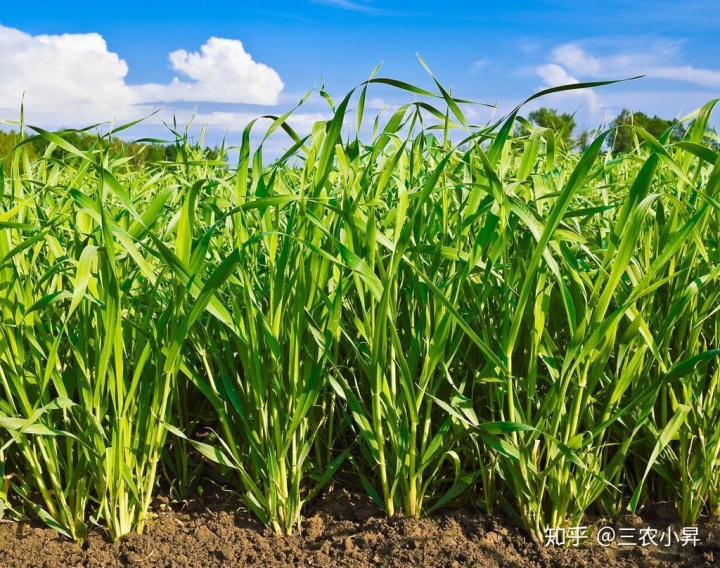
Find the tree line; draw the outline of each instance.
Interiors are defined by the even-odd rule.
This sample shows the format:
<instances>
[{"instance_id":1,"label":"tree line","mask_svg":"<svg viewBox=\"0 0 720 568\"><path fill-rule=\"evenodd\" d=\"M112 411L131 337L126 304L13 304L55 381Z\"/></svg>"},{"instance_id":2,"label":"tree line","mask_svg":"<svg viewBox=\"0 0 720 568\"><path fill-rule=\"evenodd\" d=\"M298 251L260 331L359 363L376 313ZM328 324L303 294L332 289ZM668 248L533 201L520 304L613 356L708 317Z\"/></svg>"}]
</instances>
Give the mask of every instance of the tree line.
<instances>
[{"instance_id":1,"label":"tree line","mask_svg":"<svg viewBox=\"0 0 720 568\"><path fill-rule=\"evenodd\" d=\"M657 139L670 128L671 136L677 139L682 138L685 132L685 127L675 120L662 118L656 115L650 116L641 112L633 112L627 109L623 109L611 124L611 130L608 136L608 144L614 153L624 153L630 151L635 145L636 135L629 125L640 126ZM577 125L573 115L568 113L560 113L555 109L543 107L528 114L528 118L530 122L537 126L550 129L554 132L559 143L566 148L576 145L583 149L587 146L589 139L589 133L585 130L573 139L573 133Z\"/></svg>"},{"instance_id":2,"label":"tree line","mask_svg":"<svg viewBox=\"0 0 720 568\"><path fill-rule=\"evenodd\" d=\"M140 167L148 163L167 162L177 162L178 154L184 151L184 146L178 143L172 143L164 144L152 142L128 142L115 137L103 137L85 132L69 130L62 133L63 139L81 151L86 151L102 147L107 153L129 157L129 165ZM0 162L5 160L21 140L20 134L14 130L6 131L0 130ZM29 156L31 160L44 156L50 146L48 140L42 137L32 137L26 144ZM223 149L219 147L207 147L202 149L206 158L213 160L221 160L225 158ZM51 153L51 157L60 158L64 155L66 151L56 146Z\"/></svg>"},{"instance_id":3,"label":"tree line","mask_svg":"<svg viewBox=\"0 0 720 568\"><path fill-rule=\"evenodd\" d=\"M95 148L101 143L105 150L111 153L128 157L130 166L141 166L149 163L166 162L177 162L178 153L184 151L184 146L180 142L164 144L153 142L127 142L115 137L102 137L82 131L67 130L63 132L63 138L68 142L80 150L85 151ZM611 131L608 137L608 144L614 153L622 153L630 151L634 147L636 137L633 130L627 127L632 124L640 126L657 138L672 127L671 136L681 139L686 129L677 121L623 109L611 124ZM529 113L528 118L532 124L552 130L558 143L565 148L578 147L583 150L589 142L590 134L586 131L581 131L577 137L572 137L577 125L573 114L561 113L554 109L544 107ZM0 131L0 161L4 161L20 141L20 134L14 131ZM30 160L45 155L50 143L44 137L34 137L27 143ZM213 148L201 148L208 159L215 160L225 160L224 150L217 146ZM57 147L52 150L51 157L61 158L66 150Z\"/></svg>"}]
</instances>

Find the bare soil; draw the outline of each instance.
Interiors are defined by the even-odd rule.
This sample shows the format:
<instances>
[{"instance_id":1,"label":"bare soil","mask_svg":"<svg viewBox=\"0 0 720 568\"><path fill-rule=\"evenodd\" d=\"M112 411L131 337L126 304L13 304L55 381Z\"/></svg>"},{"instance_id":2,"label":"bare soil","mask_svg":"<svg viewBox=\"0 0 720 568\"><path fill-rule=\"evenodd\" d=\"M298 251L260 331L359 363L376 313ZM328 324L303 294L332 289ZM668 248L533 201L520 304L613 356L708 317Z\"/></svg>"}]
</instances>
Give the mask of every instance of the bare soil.
<instances>
[{"instance_id":1,"label":"bare soil","mask_svg":"<svg viewBox=\"0 0 720 568\"><path fill-rule=\"evenodd\" d=\"M86 545L82 547L37 524L2 521L0 525L0 567L165 567L304 566L350 566L525 567L720 567L720 518L706 519L699 526L698 543L694 546L674 542L672 546L600 546L589 539L580 547L558 548L535 543L506 517L499 515L488 518L476 512L457 510L437 515L431 519L385 518L380 510L365 498L339 489L316 501L308 511L300 535L277 536L261 526L248 514L242 511L235 497L224 497L220 492L202 500L195 499L182 503L171 503L161 497L157 500L153 518L142 535L131 535L116 543L111 543L100 528L92 530ZM680 530L673 508L664 503L645 510L642 517L626 516L615 524L616 530L647 527Z\"/></svg>"}]
</instances>

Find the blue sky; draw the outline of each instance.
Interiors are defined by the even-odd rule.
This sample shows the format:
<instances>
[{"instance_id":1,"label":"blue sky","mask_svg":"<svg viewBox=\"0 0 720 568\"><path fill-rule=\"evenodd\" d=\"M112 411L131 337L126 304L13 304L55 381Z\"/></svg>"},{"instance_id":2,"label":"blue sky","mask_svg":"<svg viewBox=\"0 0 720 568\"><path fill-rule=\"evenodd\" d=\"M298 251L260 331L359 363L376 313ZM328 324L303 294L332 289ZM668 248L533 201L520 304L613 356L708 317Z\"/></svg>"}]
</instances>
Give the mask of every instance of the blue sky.
<instances>
[{"instance_id":1,"label":"blue sky","mask_svg":"<svg viewBox=\"0 0 720 568\"><path fill-rule=\"evenodd\" d=\"M225 136L232 142L252 116L283 111L324 80L326 89L337 98L365 79L377 64L383 62L380 74L432 88L432 81L414 55L419 52L441 82L460 97L497 105L496 118L539 89L564 83L647 75L642 80L543 99L527 110L545 105L576 113L579 125L589 129L613 118L623 107L674 118L720 95L720 4L716 0L592 1L542 0L494 2L382 2L378 0L317 0L245 2L137 2L125 0L119 3L34 1L28 7L14 1L0 12L0 119L16 119L24 92L27 122L53 128L80 126L99 121L135 119L161 107L162 111L134 132L137 136L160 135L159 119L187 120L194 112L196 124L208 124L211 143ZM300 131L328 115L327 105L316 95L298 113L294 123ZM388 88L370 92L374 112L412 100L408 95ZM486 123L494 111L479 106L467 108L471 122Z\"/></svg>"}]
</instances>

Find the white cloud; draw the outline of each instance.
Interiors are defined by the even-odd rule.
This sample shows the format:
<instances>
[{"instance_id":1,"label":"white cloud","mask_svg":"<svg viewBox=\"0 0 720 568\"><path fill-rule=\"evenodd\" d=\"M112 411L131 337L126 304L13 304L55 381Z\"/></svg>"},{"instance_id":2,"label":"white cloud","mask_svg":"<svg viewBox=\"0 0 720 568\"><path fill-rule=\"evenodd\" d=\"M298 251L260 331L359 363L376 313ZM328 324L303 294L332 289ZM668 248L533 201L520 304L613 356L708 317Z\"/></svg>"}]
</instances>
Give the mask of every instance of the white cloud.
<instances>
[{"instance_id":1,"label":"white cloud","mask_svg":"<svg viewBox=\"0 0 720 568\"><path fill-rule=\"evenodd\" d=\"M169 103L181 101L275 105L284 86L278 74L268 66L254 61L239 40L211 38L194 54L181 49L170 54L171 68L190 80L175 78L168 84L127 84L128 64L109 49L103 37L98 34L31 35L16 29L0 25L0 118L8 119L17 116L24 97L27 122L49 127L84 126L90 123L113 120L124 121L139 118L155 110L155 103Z\"/></svg>"},{"instance_id":2,"label":"white cloud","mask_svg":"<svg viewBox=\"0 0 720 568\"><path fill-rule=\"evenodd\" d=\"M595 78L625 78L631 76L644 75L649 78L691 83L706 87L716 88L720 87L720 71L695 67L690 65L676 65L675 61L679 54L679 42L657 41L639 51L631 46L629 51L601 56L592 55L577 43L571 43L560 46L553 51L552 58L554 62L563 66L571 72Z\"/></svg>"},{"instance_id":3,"label":"white cloud","mask_svg":"<svg viewBox=\"0 0 720 568\"><path fill-rule=\"evenodd\" d=\"M667 79L695 84L707 87L720 88L720 71L696 68L691 66L681 66L679 67L662 67L649 69L646 73L647 76L662 79Z\"/></svg>"},{"instance_id":4,"label":"white cloud","mask_svg":"<svg viewBox=\"0 0 720 568\"><path fill-rule=\"evenodd\" d=\"M553 59L559 64L563 65L571 71L577 73L584 72L591 75L597 75L601 70L601 65L600 60L589 55L576 44L566 44L555 49L553 55Z\"/></svg>"},{"instance_id":5,"label":"white cloud","mask_svg":"<svg viewBox=\"0 0 720 568\"><path fill-rule=\"evenodd\" d=\"M369 0L360 0L358 2L347 0L311 0L316 3L331 5L340 8L352 11L372 13L377 11L370 6L365 5L359 2L366 2Z\"/></svg>"},{"instance_id":6,"label":"white cloud","mask_svg":"<svg viewBox=\"0 0 720 568\"><path fill-rule=\"evenodd\" d=\"M382 98L378 97L373 97L368 99L365 104L365 108L373 110L383 110L390 109L392 106L390 102L388 102Z\"/></svg>"},{"instance_id":7,"label":"white cloud","mask_svg":"<svg viewBox=\"0 0 720 568\"><path fill-rule=\"evenodd\" d=\"M600 89L582 89L556 94L537 102L542 105L544 100L551 100L564 111L581 110L579 117L588 123L596 125L603 121L612 120L624 107L666 116L678 116L681 100L686 112L698 107L710 97L700 89L694 92L684 91L681 99L678 90L670 91L672 87L683 84L714 88L720 88L720 71L688 65L682 61L681 42L660 39L651 42L636 40L616 41L612 44L592 40L563 44L552 50L547 61L534 70L542 80L543 88L588 81L620 79L643 75L647 78L629 91L624 84ZM660 82L667 83L663 88L657 88ZM648 83L649 78L656 81Z\"/></svg>"},{"instance_id":8,"label":"white cloud","mask_svg":"<svg viewBox=\"0 0 720 568\"><path fill-rule=\"evenodd\" d=\"M78 120L89 122L108 120L139 102L137 95L124 81L128 71L127 64L114 53L108 51L105 40L97 34L30 35L15 29L0 26L0 112L17 116L24 93L26 107L31 114L42 115L60 114L65 121L74 122Z\"/></svg>"},{"instance_id":9,"label":"white cloud","mask_svg":"<svg viewBox=\"0 0 720 568\"><path fill-rule=\"evenodd\" d=\"M682 118L687 114L699 108L708 102L709 98L706 93L696 90L678 90L658 91L649 89L638 91L626 91L614 90L603 94L603 102L615 113L619 112L622 108L626 108L652 115L656 115L666 118Z\"/></svg>"},{"instance_id":10,"label":"white cloud","mask_svg":"<svg viewBox=\"0 0 720 568\"><path fill-rule=\"evenodd\" d=\"M597 94L591 89L585 88L555 93L547 96L546 99L557 101L569 101L575 104L581 104L586 105L590 115L593 120L600 120L605 109ZM544 65L540 66L537 70L538 75L543 79L544 88L549 88L567 85L572 85L580 82L577 78L569 74L567 70L562 66L554 63Z\"/></svg>"},{"instance_id":11,"label":"white cloud","mask_svg":"<svg viewBox=\"0 0 720 568\"><path fill-rule=\"evenodd\" d=\"M229 132L241 132L251 120L258 118L258 113L239 111L220 111L191 113L187 111L181 111L174 114L179 123L188 123L191 119L194 123ZM331 113L315 112L295 112L288 117L287 123L301 135L308 133L316 122L328 120L333 117ZM261 119L253 129L254 134L264 134L271 123L271 119Z\"/></svg>"},{"instance_id":12,"label":"white cloud","mask_svg":"<svg viewBox=\"0 0 720 568\"><path fill-rule=\"evenodd\" d=\"M184 50L178 50L171 53L169 57L173 70L183 74L190 78L193 82L187 82L175 77L169 85L150 84L134 87L140 98L148 102L203 101L223 103L244 103L266 105L275 105L284 86L277 72L266 65L255 62L239 40L224 39L212 37L201 48L200 52L189 53Z\"/></svg>"},{"instance_id":13,"label":"white cloud","mask_svg":"<svg viewBox=\"0 0 720 568\"><path fill-rule=\"evenodd\" d=\"M552 87L579 83L579 80L569 75L565 69L561 66L556 64L548 64L539 67L537 71L539 76L543 79L545 86Z\"/></svg>"}]
</instances>

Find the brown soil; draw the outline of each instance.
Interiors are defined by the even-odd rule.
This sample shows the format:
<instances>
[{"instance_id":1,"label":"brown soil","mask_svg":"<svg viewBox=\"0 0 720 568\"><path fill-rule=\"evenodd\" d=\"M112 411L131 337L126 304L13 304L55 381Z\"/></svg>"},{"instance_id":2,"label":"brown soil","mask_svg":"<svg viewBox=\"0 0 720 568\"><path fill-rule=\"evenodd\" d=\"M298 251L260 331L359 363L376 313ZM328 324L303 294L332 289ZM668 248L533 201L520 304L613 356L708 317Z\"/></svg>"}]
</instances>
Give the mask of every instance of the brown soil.
<instances>
[{"instance_id":1,"label":"brown soil","mask_svg":"<svg viewBox=\"0 0 720 568\"><path fill-rule=\"evenodd\" d=\"M37 524L0 522L0 567L149 567L308 566L335 566L548 567L702 567L720 566L720 519L705 520L700 526L697 546L609 546L587 545L577 548L550 548L534 543L504 516L486 517L469 511L454 511L428 519L385 519L380 511L364 498L338 490L316 502L308 512L300 536L275 536L245 513L232 513L238 510L237 500L216 495L206 500L171 504L162 499L157 499L156 516L142 535L132 535L112 544L99 529L93 530L84 548ZM665 505L651 508L641 517L627 516L617 524L617 528L666 527L671 524L680 530L671 508Z\"/></svg>"}]
</instances>

